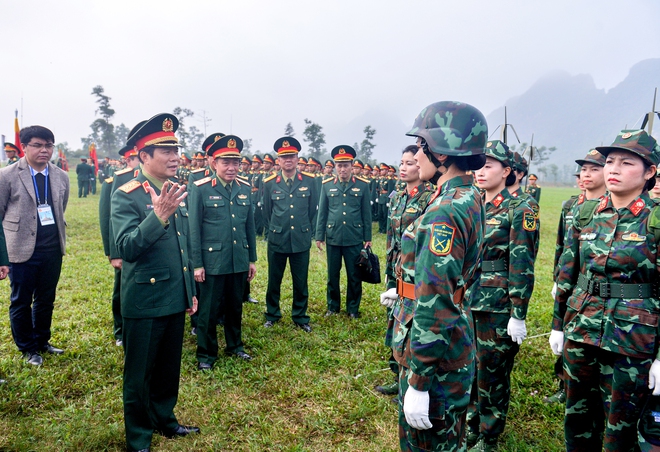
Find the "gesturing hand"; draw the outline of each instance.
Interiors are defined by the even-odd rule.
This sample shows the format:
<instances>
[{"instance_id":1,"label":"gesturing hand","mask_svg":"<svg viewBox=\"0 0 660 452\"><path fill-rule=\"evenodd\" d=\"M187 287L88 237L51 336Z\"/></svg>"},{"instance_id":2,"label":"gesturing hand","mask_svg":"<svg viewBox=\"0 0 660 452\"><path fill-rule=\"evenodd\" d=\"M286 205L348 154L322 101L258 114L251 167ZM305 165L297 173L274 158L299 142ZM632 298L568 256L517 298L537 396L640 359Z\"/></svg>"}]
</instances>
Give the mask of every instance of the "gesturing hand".
<instances>
[{"instance_id":1,"label":"gesturing hand","mask_svg":"<svg viewBox=\"0 0 660 452\"><path fill-rule=\"evenodd\" d=\"M154 208L154 212L159 219L164 222L175 212L181 202L187 197L188 193L185 185L181 185L168 181L164 181L160 195L156 195L155 191L152 187L148 187L147 190L151 197L152 203Z\"/></svg>"}]
</instances>

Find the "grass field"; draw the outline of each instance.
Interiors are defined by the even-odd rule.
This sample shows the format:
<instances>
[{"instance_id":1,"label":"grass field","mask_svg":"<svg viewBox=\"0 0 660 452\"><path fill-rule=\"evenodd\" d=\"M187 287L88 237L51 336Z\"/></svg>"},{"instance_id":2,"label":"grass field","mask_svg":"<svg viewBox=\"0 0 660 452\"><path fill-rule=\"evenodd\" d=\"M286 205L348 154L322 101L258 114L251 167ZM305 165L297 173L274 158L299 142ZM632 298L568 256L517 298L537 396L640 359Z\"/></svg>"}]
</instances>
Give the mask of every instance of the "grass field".
<instances>
[{"instance_id":1,"label":"grass field","mask_svg":"<svg viewBox=\"0 0 660 452\"><path fill-rule=\"evenodd\" d=\"M185 333L179 401L175 411L181 423L200 426L203 434L173 441L154 435L153 450L167 451L398 451L397 406L373 390L375 385L392 381L386 361L389 352L382 344L386 320L384 308L377 302L383 286L365 285L359 321L350 321L344 314L325 319L325 256L313 248L310 266L310 307L312 334L302 332L290 323L290 276L286 275L282 295L283 320L270 330L262 327L267 276L265 242L258 242L258 271L251 292L262 303L244 305L243 336L247 351L256 358L250 363L222 356L211 373L196 372L195 337ZM75 177L72 173L72 192L67 213L67 249L54 312L52 344L66 349L64 356L44 356L44 365L38 369L24 362L12 341L8 317L9 281L0 282L0 299L4 310L0 318L0 375L9 381L0 388L0 451L125 451L122 403L122 350L114 344L110 301L113 272L103 253L98 227L98 195L81 199L77 198ZM558 451L563 449L563 407L544 405L543 397L557 390L551 374L554 361L545 336L524 341L513 373L512 402L505 434L501 438L501 451ZM545 187L541 202L541 245L536 264L536 285L526 324L530 336L549 332L552 308L550 291L556 229L561 203L576 190ZM374 250L382 257L385 252L385 236L374 234Z\"/></svg>"}]
</instances>

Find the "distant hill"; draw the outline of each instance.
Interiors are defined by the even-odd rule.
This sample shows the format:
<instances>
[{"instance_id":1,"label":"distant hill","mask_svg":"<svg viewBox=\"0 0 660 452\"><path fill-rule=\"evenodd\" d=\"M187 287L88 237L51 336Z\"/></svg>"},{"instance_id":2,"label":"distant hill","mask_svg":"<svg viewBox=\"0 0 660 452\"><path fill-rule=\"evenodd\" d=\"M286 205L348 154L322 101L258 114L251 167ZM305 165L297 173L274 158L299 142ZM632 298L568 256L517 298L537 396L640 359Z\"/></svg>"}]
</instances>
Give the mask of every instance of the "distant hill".
<instances>
[{"instance_id":1,"label":"distant hill","mask_svg":"<svg viewBox=\"0 0 660 452\"><path fill-rule=\"evenodd\" d=\"M660 58L644 60L634 65L625 79L607 92L596 88L592 76L583 74L572 76L565 72L548 73L521 95L510 99L506 103L508 122L514 126L521 140L528 143L533 133L535 145L555 146L557 150L546 164L555 164L562 168L566 165L574 167L573 161L585 154L593 147L610 143L623 128L639 128L644 114L651 110L654 90L660 83ZM504 122L504 107L500 107L486 117L491 131ZM660 123L657 119L653 135L660 138ZM509 144L516 144L515 137L510 133L508 138ZM493 138L499 138L499 130ZM660 98L656 109L660 109Z\"/></svg>"}]
</instances>

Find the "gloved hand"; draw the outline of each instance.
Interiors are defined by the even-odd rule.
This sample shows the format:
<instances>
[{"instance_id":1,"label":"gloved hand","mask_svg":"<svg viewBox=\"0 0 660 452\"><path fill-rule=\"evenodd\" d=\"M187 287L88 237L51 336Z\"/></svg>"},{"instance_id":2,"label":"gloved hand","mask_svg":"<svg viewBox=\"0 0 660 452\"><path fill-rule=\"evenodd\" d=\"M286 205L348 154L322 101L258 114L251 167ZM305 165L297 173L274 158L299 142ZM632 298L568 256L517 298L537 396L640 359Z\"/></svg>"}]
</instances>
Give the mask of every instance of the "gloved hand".
<instances>
[{"instance_id":1,"label":"gloved hand","mask_svg":"<svg viewBox=\"0 0 660 452\"><path fill-rule=\"evenodd\" d=\"M551 290L551 293L553 300L556 298L557 288L557 283L555 282Z\"/></svg>"},{"instance_id":2,"label":"gloved hand","mask_svg":"<svg viewBox=\"0 0 660 452\"><path fill-rule=\"evenodd\" d=\"M259 202L261 201L257 202L257 207L261 207L261 202Z\"/></svg>"},{"instance_id":3,"label":"gloved hand","mask_svg":"<svg viewBox=\"0 0 660 452\"><path fill-rule=\"evenodd\" d=\"M370 205L373 205L375 203L372 201L370 201Z\"/></svg>"},{"instance_id":4,"label":"gloved hand","mask_svg":"<svg viewBox=\"0 0 660 452\"><path fill-rule=\"evenodd\" d=\"M524 320L520 320L513 317L510 317L507 327L507 334L511 337L512 341L520 345L526 337L527 333L525 322Z\"/></svg>"},{"instance_id":5,"label":"gloved hand","mask_svg":"<svg viewBox=\"0 0 660 452\"><path fill-rule=\"evenodd\" d=\"M404 396L404 400L403 409L407 423L412 427L419 430L425 430L431 428L432 425L429 419L429 407L430 399L428 391L419 391L409 386Z\"/></svg>"},{"instance_id":6,"label":"gloved hand","mask_svg":"<svg viewBox=\"0 0 660 452\"><path fill-rule=\"evenodd\" d=\"M556 356L560 356L562 354L564 341L564 335L563 331L552 330L550 334L549 341L550 346L552 351Z\"/></svg>"},{"instance_id":7,"label":"gloved hand","mask_svg":"<svg viewBox=\"0 0 660 452\"><path fill-rule=\"evenodd\" d=\"M649 373L649 386L648 384L649 389L653 389L652 395L656 396L660 395L660 361L657 359L655 359L652 364Z\"/></svg>"},{"instance_id":8,"label":"gloved hand","mask_svg":"<svg viewBox=\"0 0 660 452\"><path fill-rule=\"evenodd\" d=\"M397 293L396 288L393 288L389 289L380 295L380 304L388 308L391 308L394 304L398 297Z\"/></svg>"}]
</instances>

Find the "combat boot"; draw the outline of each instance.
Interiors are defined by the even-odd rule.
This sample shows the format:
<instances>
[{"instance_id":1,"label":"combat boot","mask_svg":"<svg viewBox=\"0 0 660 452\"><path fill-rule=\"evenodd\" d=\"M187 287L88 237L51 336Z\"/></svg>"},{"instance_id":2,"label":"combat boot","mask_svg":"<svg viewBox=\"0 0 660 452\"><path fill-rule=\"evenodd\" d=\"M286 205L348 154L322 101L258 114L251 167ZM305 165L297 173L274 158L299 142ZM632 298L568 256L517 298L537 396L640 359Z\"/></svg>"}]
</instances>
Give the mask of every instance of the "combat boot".
<instances>
[{"instance_id":1,"label":"combat boot","mask_svg":"<svg viewBox=\"0 0 660 452\"><path fill-rule=\"evenodd\" d=\"M551 396L546 397L544 398L544 402L548 404L561 403L561 404L565 403L566 399L566 393L564 388L562 388L556 393Z\"/></svg>"},{"instance_id":2,"label":"combat boot","mask_svg":"<svg viewBox=\"0 0 660 452\"><path fill-rule=\"evenodd\" d=\"M466 439L466 444L468 449L469 449L475 446L479 440L480 437L478 432L475 432L472 428L468 426L467 430Z\"/></svg>"},{"instance_id":3,"label":"combat boot","mask_svg":"<svg viewBox=\"0 0 660 452\"><path fill-rule=\"evenodd\" d=\"M393 383L385 385L380 385L375 387L375 390L380 393L386 395L394 395L398 394L398 382L393 382Z\"/></svg>"},{"instance_id":4,"label":"combat boot","mask_svg":"<svg viewBox=\"0 0 660 452\"><path fill-rule=\"evenodd\" d=\"M481 437L474 447L468 450L471 452L495 452L498 450L497 441L497 437L491 438Z\"/></svg>"}]
</instances>

